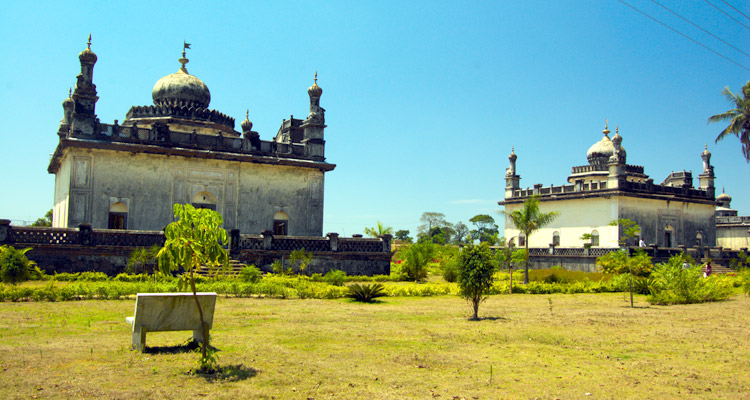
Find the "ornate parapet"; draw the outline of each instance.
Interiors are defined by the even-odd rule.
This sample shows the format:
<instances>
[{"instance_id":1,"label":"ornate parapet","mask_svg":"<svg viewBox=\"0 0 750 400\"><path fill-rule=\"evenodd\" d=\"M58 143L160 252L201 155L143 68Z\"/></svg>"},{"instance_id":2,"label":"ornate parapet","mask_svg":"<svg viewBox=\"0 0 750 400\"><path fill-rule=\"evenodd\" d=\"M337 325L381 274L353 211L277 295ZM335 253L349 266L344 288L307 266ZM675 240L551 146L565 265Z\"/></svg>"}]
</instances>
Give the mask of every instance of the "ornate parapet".
<instances>
[{"instance_id":1,"label":"ornate parapet","mask_svg":"<svg viewBox=\"0 0 750 400\"><path fill-rule=\"evenodd\" d=\"M134 119L146 119L168 117L211 122L234 129L235 123L235 119L218 111L205 108L188 107L183 105L169 105L163 104L161 105L139 106L134 106L126 113L126 121Z\"/></svg>"}]
</instances>

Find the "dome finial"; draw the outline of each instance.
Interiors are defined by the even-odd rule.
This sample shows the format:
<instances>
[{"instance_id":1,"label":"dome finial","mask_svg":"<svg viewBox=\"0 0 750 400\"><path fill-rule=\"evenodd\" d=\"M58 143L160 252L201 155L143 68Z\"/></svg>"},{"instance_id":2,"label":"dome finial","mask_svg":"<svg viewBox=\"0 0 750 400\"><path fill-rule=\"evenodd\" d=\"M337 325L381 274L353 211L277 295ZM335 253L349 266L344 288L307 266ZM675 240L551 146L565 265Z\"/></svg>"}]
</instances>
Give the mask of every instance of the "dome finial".
<instances>
[{"instance_id":1,"label":"dome finial","mask_svg":"<svg viewBox=\"0 0 750 400\"><path fill-rule=\"evenodd\" d=\"M87 45L87 49L90 50L91 42L91 38L92 38L91 34L89 34L88 39Z\"/></svg>"},{"instance_id":2,"label":"dome finial","mask_svg":"<svg viewBox=\"0 0 750 400\"><path fill-rule=\"evenodd\" d=\"M315 72L314 79L314 83L317 84L317 69Z\"/></svg>"},{"instance_id":3,"label":"dome finial","mask_svg":"<svg viewBox=\"0 0 750 400\"><path fill-rule=\"evenodd\" d=\"M246 119L249 119L249 109L250 108L246 109Z\"/></svg>"},{"instance_id":4,"label":"dome finial","mask_svg":"<svg viewBox=\"0 0 750 400\"><path fill-rule=\"evenodd\" d=\"M605 127L603 131L602 131L605 136L607 136L610 132L608 128L608 119L605 119Z\"/></svg>"},{"instance_id":5,"label":"dome finial","mask_svg":"<svg viewBox=\"0 0 750 400\"><path fill-rule=\"evenodd\" d=\"M187 73L185 66L189 61L186 57L186 49L190 49L191 44L190 44L185 41L183 41L183 47L182 56L183 57L178 60L182 65L180 69L180 71Z\"/></svg>"},{"instance_id":6,"label":"dome finial","mask_svg":"<svg viewBox=\"0 0 750 400\"><path fill-rule=\"evenodd\" d=\"M73 88L69 87L69 98L72 98L72 89Z\"/></svg>"}]
</instances>

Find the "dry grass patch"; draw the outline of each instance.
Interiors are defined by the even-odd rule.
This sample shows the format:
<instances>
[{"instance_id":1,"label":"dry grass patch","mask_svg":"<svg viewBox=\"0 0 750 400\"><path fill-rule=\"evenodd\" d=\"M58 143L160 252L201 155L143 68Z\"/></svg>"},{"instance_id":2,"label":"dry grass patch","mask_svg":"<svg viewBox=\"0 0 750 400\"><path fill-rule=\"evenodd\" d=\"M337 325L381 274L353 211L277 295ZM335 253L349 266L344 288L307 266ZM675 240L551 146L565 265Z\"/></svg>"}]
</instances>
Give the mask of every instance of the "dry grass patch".
<instances>
[{"instance_id":1,"label":"dry grass patch","mask_svg":"<svg viewBox=\"0 0 750 400\"><path fill-rule=\"evenodd\" d=\"M736 295L727 302L665 307L647 305L644 297L637 297L637 308L631 309L622 294L492 296L480 309L481 321L469 321L470 309L466 302L454 296L419 298L386 298L379 304L365 304L344 300L218 299L212 336L222 365L231 367L220 380L187 374L199 357L182 345L190 336L189 332L150 333L147 343L152 351L144 354L129 351L130 333L124 318L132 314L133 300L53 303L0 303L0 398L154 398L365 399L542 398L747 398L750 388L747 361L750 357L750 298Z\"/></svg>"}]
</instances>

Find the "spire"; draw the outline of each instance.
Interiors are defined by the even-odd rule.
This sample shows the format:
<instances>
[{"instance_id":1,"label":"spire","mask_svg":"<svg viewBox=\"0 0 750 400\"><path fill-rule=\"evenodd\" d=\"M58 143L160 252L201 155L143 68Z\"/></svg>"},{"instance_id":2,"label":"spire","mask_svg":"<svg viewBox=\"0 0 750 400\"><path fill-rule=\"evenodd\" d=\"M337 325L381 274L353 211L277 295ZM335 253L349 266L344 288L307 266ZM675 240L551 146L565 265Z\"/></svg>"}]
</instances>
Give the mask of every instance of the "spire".
<instances>
[{"instance_id":1,"label":"spire","mask_svg":"<svg viewBox=\"0 0 750 400\"><path fill-rule=\"evenodd\" d=\"M191 44L190 44L183 40L183 44L182 57L177 60L181 63L181 67L179 71L186 73L188 73L185 66L189 61L186 57L186 49L190 49Z\"/></svg>"},{"instance_id":2,"label":"spire","mask_svg":"<svg viewBox=\"0 0 750 400\"><path fill-rule=\"evenodd\" d=\"M606 137L610 132L608 128L608 119L605 119L605 126L603 131L602 132Z\"/></svg>"},{"instance_id":3,"label":"spire","mask_svg":"<svg viewBox=\"0 0 750 400\"><path fill-rule=\"evenodd\" d=\"M241 123L241 127L243 131L244 134L247 135L251 132L253 124L249 119L249 109L247 109L246 112L246 119Z\"/></svg>"}]
</instances>

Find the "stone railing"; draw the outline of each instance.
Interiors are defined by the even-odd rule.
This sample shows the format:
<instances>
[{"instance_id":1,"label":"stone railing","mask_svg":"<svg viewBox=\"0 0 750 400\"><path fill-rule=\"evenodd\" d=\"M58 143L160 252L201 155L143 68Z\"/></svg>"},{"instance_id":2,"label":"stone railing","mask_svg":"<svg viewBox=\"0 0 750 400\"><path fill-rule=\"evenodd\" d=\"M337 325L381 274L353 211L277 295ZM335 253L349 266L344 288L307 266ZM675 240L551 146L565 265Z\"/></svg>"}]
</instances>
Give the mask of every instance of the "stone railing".
<instances>
[{"instance_id":1,"label":"stone railing","mask_svg":"<svg viewBox=\"0 0 750 400\"><path fill-rule=\"evenodd\" d=\"M0 220L0 243L30 245L74 245L97 246L138 247L162 246L165 241L164 233L152 231L116 230L102 229L92 229L90 224L80 224L78 228L31 227L23 226L12 226L9 220Z\"/></svg>"},{"instance_id":2,"label":"stone railing","mask_svg":"<svg viewBox=\"0 0 750 400\"><path fill-rule=\"evenodd\" d=\"M390 253L392 235L384 235L378 238L341 238L335 233L330 233L325 237L291 236L273 235L271 231L266 231L259 235L241 235L238 230L231 230L230 235L230 248L232 252L239 252L245 250L268 250L285 252L302 249L311 252L344 252L367 253Z\"/></svg>"}]
</instances>

